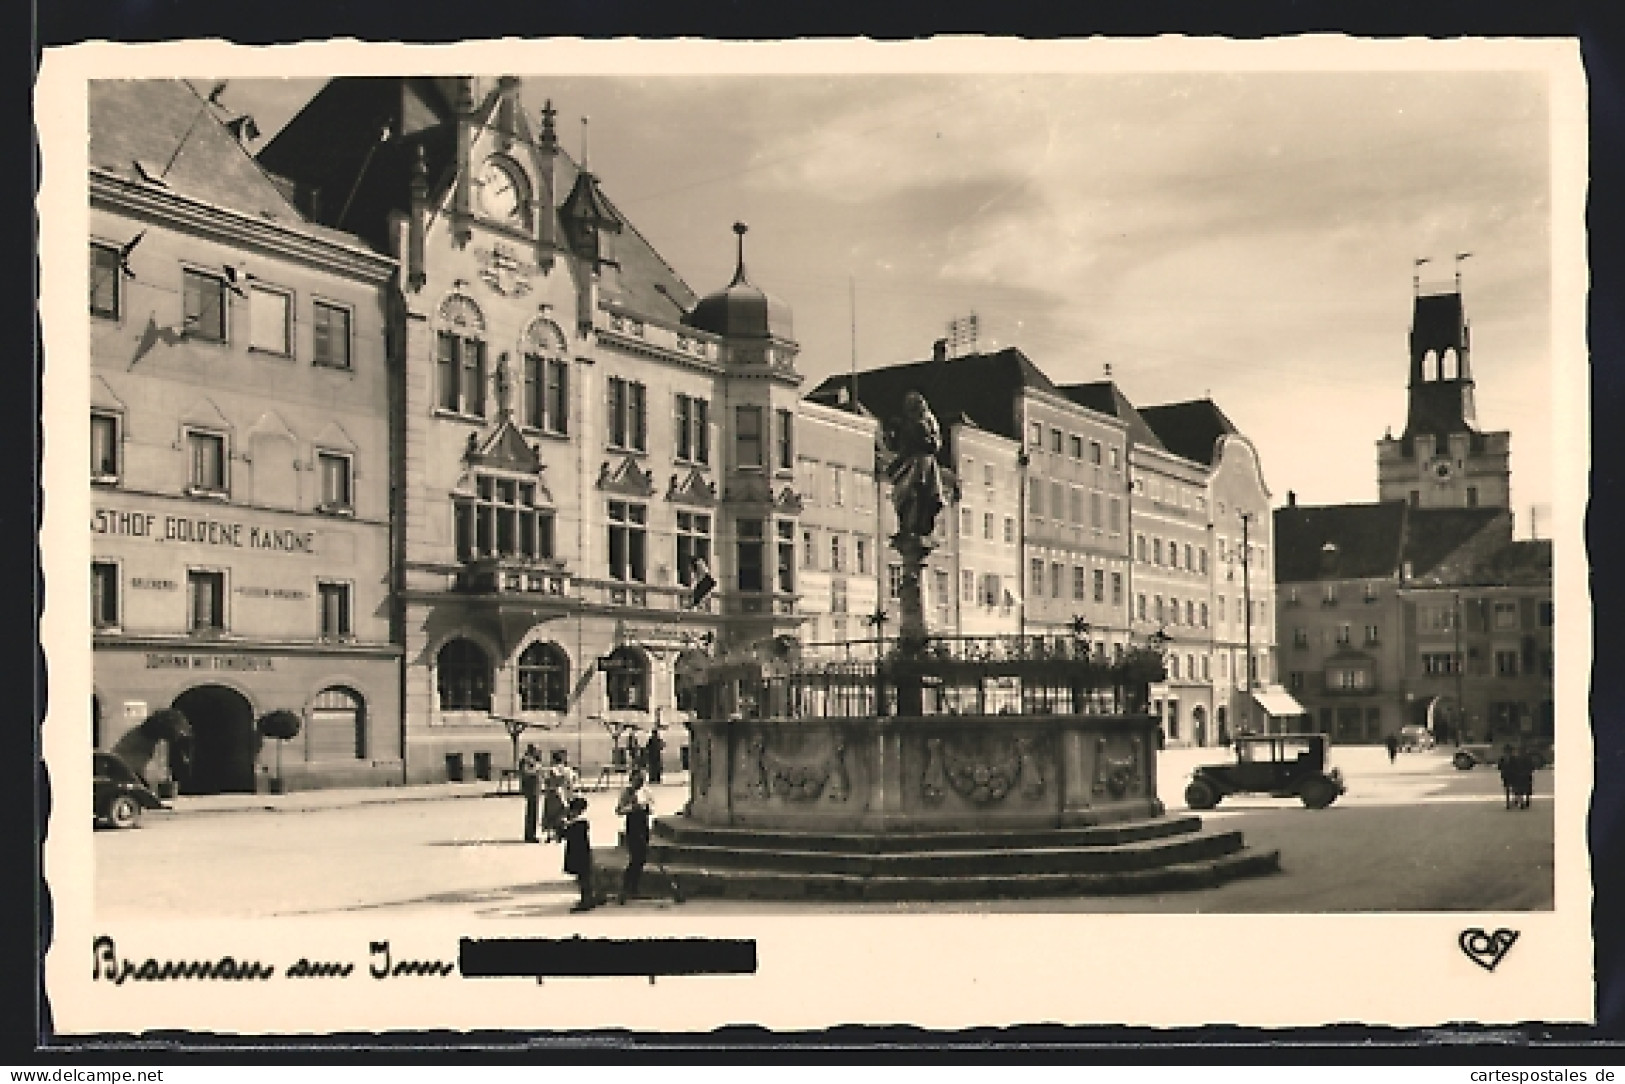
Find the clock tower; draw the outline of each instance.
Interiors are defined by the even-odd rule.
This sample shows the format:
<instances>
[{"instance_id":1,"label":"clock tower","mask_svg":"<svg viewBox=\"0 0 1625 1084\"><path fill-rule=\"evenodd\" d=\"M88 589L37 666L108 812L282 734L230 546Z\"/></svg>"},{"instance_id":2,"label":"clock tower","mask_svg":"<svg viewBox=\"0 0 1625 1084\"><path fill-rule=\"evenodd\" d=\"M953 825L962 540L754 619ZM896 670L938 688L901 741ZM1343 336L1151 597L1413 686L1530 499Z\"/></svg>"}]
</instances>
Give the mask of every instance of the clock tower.
<instances>
[{"instance_id":1,"label":"clock tower","mask_svg":"<svg viewBox=\"0 0 1625 1084\"><path fill-rule=\"evenodd\" d=\"M1418 508L1510 507L1509 432L1483 432L1477 424L1471 366L1470 329L1465 316L1458 274L1454 287L1442 292L1416 293L1411 327L1407 418L1404 432L1397 439L1390 433L1378 442L1380 500L1403 500Z\"/></svg>"}]
</instances>

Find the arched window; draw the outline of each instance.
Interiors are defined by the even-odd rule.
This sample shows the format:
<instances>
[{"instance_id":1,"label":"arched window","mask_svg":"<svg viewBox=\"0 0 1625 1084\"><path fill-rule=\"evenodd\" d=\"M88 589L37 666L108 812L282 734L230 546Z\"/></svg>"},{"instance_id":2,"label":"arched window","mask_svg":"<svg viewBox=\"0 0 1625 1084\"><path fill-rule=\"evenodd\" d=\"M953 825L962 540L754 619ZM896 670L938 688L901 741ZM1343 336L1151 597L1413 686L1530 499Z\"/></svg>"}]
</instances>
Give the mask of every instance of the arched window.
<instances>
[{"instance_id":1,"label":"arched window","mask_svg":"<svg viewBox=\"0 0 1625 1084\"><path fill-rule=\"evenodd\" d=\"M478 307L471 299L459 294L451 294L441 305L437 322L436 371L436 404L439 410L467 416L484 416L487 366L484 319Z\"/></svg>"},{"instance_id":2,"label":"arched window","mask_svg":"<svg viewBox=\"0 0 1625 1084\"><path fill-rule=\"evenodd\" d=\"M609 710L647 710L649 689L649 666L645 654L634 647L624 646L616 649L609 657L606 679Z\"/></svg>"},{"instance_id":3,"label":"arched window","mask_svg":"<svg viewBox=\"0 0 1625 1084\"><path fill-rule=\"evenodd\" d=\"M1427 350L1422 359L1422 381L1433 381L1438 379L1438 362L1436 353L1432 350Z\"/></svg>"},{"instance_id":4,"label":"arched window","mask_svg":"<svg viewBox=\"0 0 1625 1084\"><path fill-rule=\"evenodd\" d=\"M568 432L569 396L569 362L566 355L567 341L557 325L545 319L538 319L531 324L522 338L521 353L523 363L519 416L520 424L563 435Z\"/></svg>"},{"instance_id":5,"label":"arched window","mask_svg":"<svg viewBox=\"0 0 1625 1084\"><path fill-rule=\"evenodd\" d=\"M1445 348L1441 356L1440 371L1440 379L1447 380L1459 379L1459 361L1458 354L1454 347Z\"/></svg>"},{"instance_id":6,"label":"arched window","mask_svg":"<svg viewBox=\"0 0 1625 1084\"><path fill-rule=\"evenodd\" d=\"M454 639L443 646L437 656L437 686L441 711L490 711L492 680L491 666L485 652L476 644L466 639Z\"/></svg>"},{"instance_id":7,"label":"arched window","mask_svg":"<svg viewBox=\"0 0 1625 1084\"><path fill-rule=\"evenodd\" d=\"M306 736L306 756L309 761L326 761L346 759L366 759L367 749L364 702L358 694L347 688L329 687L319 692L312 704Z\"/></svg>"},{"instance_id":8,"label":"arched window","mask_svg":"<svg viewBox=\"0 0 1625 1084\"><path fill-rule=\"evenodd\" d=\"M569 684L569 660L562 649L551 643L533 643L521 654L518 661L518 675L522 711L567 711Z\"/></svg>"}]
</instances>

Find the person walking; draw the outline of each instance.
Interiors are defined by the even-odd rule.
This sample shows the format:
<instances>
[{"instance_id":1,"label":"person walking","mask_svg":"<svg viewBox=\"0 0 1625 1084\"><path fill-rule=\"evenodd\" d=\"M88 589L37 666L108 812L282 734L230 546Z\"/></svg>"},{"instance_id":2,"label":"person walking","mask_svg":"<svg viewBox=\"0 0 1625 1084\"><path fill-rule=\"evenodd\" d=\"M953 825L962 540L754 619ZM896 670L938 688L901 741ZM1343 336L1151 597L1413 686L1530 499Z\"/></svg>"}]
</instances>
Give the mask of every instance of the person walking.
<instances>
[{"instance_id":1,"label":"person walking","mask_svg":"<svg viewBox=\"0 0 1625 1084\"><path fill-rule=\"evenodd\" d=\"M645 745L644 750L649 784L658 784L662 783L663 767L663 751L666 744L661 732L663 728L657 723Z\"/></svg>"},{"instance_id":2,"label":"person walking","mask_svg":"<svg viewBox=\"0 0 1625 1084\"><path fill-rule=\"evenodd\" d=\"M1511 810L1519 803L1518 785L1520 769L1519 756L1515 753L1511 744L1506 744L1496 766L1499 772L1505 795L1505 808Z\"/></svg>"},{"instance_id":3,"label":"person walking","mask_svg":"<svg viewBox=\"0 0 1625 1084\"><path fill-rule=\"evenodd\" d=\"M584 797L573 797L568 807L567 818L561 834L565 845L563 865L564 872L574 875L577 879L580 899L569 909L573 912L582 912L592 909L595 905L593 881L593 862L590 839L590 827L586 817L588 802Z\"/></svg>"},{"instance_id":4,"label":"person walking","mask_svg":"<svg viewBox=\"0 0 1625 1084\"><path fill-rule=\"evenodd\" d=\"M567 750L555 749L551 755L551 762L542 777L543 797L542 821L547 840L560 839L567 820L569 806L574 797L577 780L575 771L568 763Z\"/></svg>"},{"instance_id":5,"label":"person walking","mask_svg":"<svg viewBox=\"0 0 1625 1084\"><path fill-rule=\"evenodd\" d=\"M645 783L644 772L635 767L629 774L627 785L621 792L615 812L625 818L624 836L628 857L618 902L624 905L629 898L636 896L647 855L651 829L652 795Z\"/></svg>"},{"instance_id":6,"label":"person walking","mask_svg":"<svg viewBox=\"0 0 1625 1084\"><path fill-rule=\"evenodd\" d=\"M528 745L518 767L521 793L524 799L524 842L534 843L539 841L537 836L538 816L541 793L541 781L542 763L540 753L535 744Z\"/></svg>"},{"instance_id":7,"label":"person walking","mask_svg":"<svg viewBox=\"0 0 1625 1084\"><path fill-rule=\"evenodd\" d=\"M1397 736L1390 734L1385 739L1385 744L1391 765L1395 763L1399 749L1399 741Z\"/></svg>"}]
</instances>

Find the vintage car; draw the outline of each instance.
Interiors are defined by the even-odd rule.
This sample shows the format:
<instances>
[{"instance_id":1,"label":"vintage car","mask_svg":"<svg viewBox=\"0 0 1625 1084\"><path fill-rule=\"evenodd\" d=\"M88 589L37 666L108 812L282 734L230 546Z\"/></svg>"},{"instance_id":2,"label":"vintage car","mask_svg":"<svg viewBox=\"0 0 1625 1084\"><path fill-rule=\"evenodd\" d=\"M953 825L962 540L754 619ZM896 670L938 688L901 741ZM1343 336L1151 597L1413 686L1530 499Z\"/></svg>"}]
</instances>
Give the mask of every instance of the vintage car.
<instances>
[{"instance_id":1,"label":"vintage car","mask_svg":"<svg viewBox=\"0 0 1625 1084\"><path fill-rule=\"evenodd\" d=\"M138 824L142 810L169 808L154 793L143 778L118 756L107 753L94 753L93 769L94 820L96 824L116 828L133 827Z\"/></svg>"},{"instance_id":2,"label":"vintage car","mask_svg":"<svg viewBox=\"0 0 1625 1084\"><path fill-rule=\"evenodd\" d=\"M1502 754L1505 743L1464 743L1456 748L1452 755L1452 764L1460 771L1470 770L1480 764L1495 766ZM1524 745L1524 752L1530 756L1536 769L1549 768L1553 761L1553 751L1549 744Z\"/></svg>"},{"instance_id":3,"label":"vintage car","mask_svg":"<svg viewBox=\"0 0 1625 1084\"><path fill-rule=\"evenodd\" d=\"M1234 744L1235 763L1198 766L1185 792L1185 801L1190 808L1200 810L1213 808L1227 795L1239 793L1263 793L1278 797L1298 797L1307 808L1320 809L1328 806L1347 790L1340 771L1326 768L1327 736L1319 734L1278 734L1239 737Z\"/></svg>"},{"instance_id":4,"label":"vintage car","mask_svg":"<svg viewBox=\"0 0 1625 1084\"><path fill-rule=\"evenodd\" d=\"M1432 750L1436 744L1434 735L1427 727L1418 725L1405 725L1399 731L1399 747L1402 752L1421 752Z\"/></svg>"}]
</instances>

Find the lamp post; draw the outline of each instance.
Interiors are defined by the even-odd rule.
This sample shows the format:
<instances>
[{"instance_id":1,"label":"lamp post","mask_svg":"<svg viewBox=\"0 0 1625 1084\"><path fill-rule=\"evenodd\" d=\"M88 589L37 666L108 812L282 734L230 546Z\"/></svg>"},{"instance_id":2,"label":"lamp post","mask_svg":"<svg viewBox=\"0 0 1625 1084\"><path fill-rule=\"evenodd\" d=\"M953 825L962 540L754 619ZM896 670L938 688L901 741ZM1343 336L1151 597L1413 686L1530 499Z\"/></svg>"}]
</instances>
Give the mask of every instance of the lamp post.
<instances>
[{"instance_id":1,"label":"lamp post","mask_svg":"<svg viewBox=\"0 0 1625 1084\"><path fill-rule=\"evenodd\" d=\"M1462 645L1462 628L1461 595L1458 591L1453 593L1454 663L1454 672L1457 706L1457 719L1453 729L1455 745L1459 747L1462 743L1462 731L1466 718L1463 683L1464 666L1465 662Z\"/></svg>"}]
</instances>

